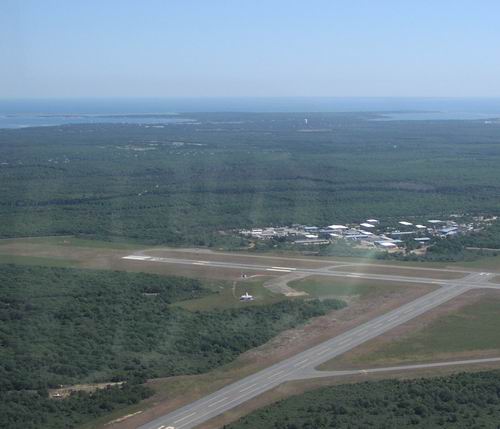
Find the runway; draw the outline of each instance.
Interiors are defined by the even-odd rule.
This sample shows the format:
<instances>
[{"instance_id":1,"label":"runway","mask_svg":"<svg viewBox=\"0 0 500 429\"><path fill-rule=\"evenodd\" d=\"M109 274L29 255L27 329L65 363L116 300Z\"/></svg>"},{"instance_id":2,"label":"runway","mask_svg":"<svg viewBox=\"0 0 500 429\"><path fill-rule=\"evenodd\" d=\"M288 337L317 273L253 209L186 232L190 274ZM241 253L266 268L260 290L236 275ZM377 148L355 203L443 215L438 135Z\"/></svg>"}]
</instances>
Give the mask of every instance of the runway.
<instances>
[{"instance_id":1,"label":"runway","mask_svg":"<svg viewBox=\"0 0 500 429\"><path fill-rule=\"evenodd\" d=\"M346 375L346 372L331 372L327 375L318 374L315 367L352 349L460 295L469 290L486 286L495 288L495 284L487 283L492 274L474 272L461 279L455 280L439 280L435 278L377 274L342 271L338 271L335 267L317 268L296 268L292 266L270 266L262 264L247 264L243 263L156 257L141 255L131 255L127 258L152 262L178 264L201 264L207 267L265 271L277 273L299 272L308 274L338 277L350 277L410 283L428 283L440 285L441 287L394 310L373 319L322 343L231 384L196 401L158 418L140 427L140 429L190 429L271 389L286 381L325 376L335 376Z\"/></svg>"},{"instance_id":2,"label":"runway","mask_svg":"<svg viewBox=\"0 0 500 429\"><path fill-rule=\"evenodd\" d=\"M290 265L282 266L249 263L229 262L202 260L141 255L130 255L122 258L128 260L148 262L164 263L178 265L182 265L201 266L209 268L234 269L244 272L249 271L257 271L261 272L266 271L271 275L280 273L282 274L296 272L311 275L316 275L347 278L358 278L376 280L393 281L395 282L444 285L454 285L458 280L453 280L439 279L434 277L416 276L408 276L385 274L378 274L356 271L347 271L342 268L349 267L363 267L363 265L354 263L344 264L340 266L332 266L321 268L298 268ZM490 277L493 273L480 273L464 271L460 271L460 273L476 276ZM444 270L428 269L434 271L449 272L450 270ZM414 270L413 266L407 269ZM386 267L389 272L391 267Z\"/></svg>"}]
</instances>

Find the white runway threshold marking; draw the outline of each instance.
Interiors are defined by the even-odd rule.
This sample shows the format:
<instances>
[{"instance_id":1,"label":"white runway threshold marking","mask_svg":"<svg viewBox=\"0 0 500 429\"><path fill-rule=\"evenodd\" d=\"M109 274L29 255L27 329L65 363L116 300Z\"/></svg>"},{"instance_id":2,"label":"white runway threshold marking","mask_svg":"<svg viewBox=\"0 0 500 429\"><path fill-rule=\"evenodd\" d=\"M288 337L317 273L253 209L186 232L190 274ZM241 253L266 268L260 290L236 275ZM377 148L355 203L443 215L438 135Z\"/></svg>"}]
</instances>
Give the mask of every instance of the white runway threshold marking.
<instances>
[{"instance_id":1,"label":"white runway threshold marking","mask_svg":"<svg viewBox=\"0 0 500 429\"><path fill-rule=\"evenodd\" d=\"M135 260L140 260L142 261L151 259L151 257L150 256L132 255L127 255L129 256L122 257L122 259Z\"/></svg>"},{"instance_id":2,"label":"white runway threshold marking","mask_svg":"<svg viewBox=\"0 0 500 429\"><path fill-rule=\"evenodd\" d=\"M281 272L285 272L289 273L292 271L288 269L269 268L265 269L268 271Z\"/></svg>"},{"instance_id":3,"label":"white runway threshold marking","mask_svg":"<svg viewBox=\"0 0 500 429\"><path fill-rule=\"evenodd\" d=\"M297 269L292 267L286 267L274 266L270 268L277 269L286 270L290 270L292 271Z\"/></svg>"}]
</instances>

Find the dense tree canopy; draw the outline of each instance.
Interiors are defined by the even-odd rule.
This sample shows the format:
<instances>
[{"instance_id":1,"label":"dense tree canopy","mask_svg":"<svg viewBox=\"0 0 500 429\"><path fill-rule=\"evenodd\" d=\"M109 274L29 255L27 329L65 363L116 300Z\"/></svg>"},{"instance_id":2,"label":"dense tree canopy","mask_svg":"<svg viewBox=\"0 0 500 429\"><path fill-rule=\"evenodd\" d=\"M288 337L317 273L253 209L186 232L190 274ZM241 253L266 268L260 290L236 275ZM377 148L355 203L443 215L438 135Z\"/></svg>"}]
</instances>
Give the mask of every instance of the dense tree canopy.
<instances>
[{"instance_id":1,"label":"dense tree canopy","mask_svg":"<svg viewBox=\"0 0 500 429\"><path fill-rule=\"evenodd\" d=\"M333 428L340 429L399 428L451 428L456 429L489 428L496 429L500 427L500 371L462 374L438 378L420 379L405 381L392 380L351 384L319 389L281 401L273 405L257 411L228 426L227 429L314 429Z\"/></svg>"},{"instance_id":2,"label":"dense tree canopy","mask_svg":"<svg viewBox=\"0 0 500 429\"><path fill-rule=\"evenodd\" d=\"M0 413L0 427L16 427L9 423L16 419L27 424L45 416L56 423L45 427L70 427L58 413L69 413L69 421L92 417L101 406L101 411L138 400L148 392L136 384L148 378L204 372L229 362L248 349L262 344L280 332L345 304L337 300L321 301L287 300L268 305L259 305L236 309L192 312L171 304L179 301L199 297L211 292L198 280L147 274L9 265L0 265L0 395L8 413ZM83 394L70 400L69 404L54 404L46 399L45 389L63 384L102 381L119 381L128 380L129 384L119 393L107 391L93 397ZM69 412L75 406L75 415ZM50 409L57 415L50 416Z\"/></svg>"},{"instance_id":3,"label":"dense tree canopy","mask_svg":"<svg viewBox=\"0 0 500 429\"><path fill-rule=\"evenodd\" d=\"M321 225L360 221L369 217L393 218L401 216L446 216L452 213L498 213L500 209L500 127L494 123L488 125L481 121L375 121L375 115L308 113L308 126L304 126L304 114L191 114L197 122L172 124L160 128L142 125L110 124L92 124L0 131L0 237L60 234L89 234L107 238L116 237L163 243L208 245L215 244L238 245L240 240L217 234L220 229L296 223Z\"/></svg>"}]
</instances>

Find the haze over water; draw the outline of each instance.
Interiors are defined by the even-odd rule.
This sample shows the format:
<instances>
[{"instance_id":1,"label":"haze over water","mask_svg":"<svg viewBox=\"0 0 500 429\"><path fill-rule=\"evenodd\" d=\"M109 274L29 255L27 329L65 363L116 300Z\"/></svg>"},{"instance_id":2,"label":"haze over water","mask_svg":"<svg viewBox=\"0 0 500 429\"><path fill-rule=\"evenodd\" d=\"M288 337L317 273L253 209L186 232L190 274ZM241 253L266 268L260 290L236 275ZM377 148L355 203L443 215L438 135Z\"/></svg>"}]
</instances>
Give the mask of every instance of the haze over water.
<instances>
[{"instance_id":1,"label":"haze over water","mask_svg":"<svg viewBox=\"0 0 500 429\"><path fill-rule=\"evenodd\" d=\"M47 99L22 99L0 100L0 128L18 128L34 126L44 126L85 123L170 123L187 120L182 118L175 118L176 113L209 112L377 112L386 114L386 120L478 120L500 117L500 98L374 98L305 97L206 97L204 98L155 98Z\"/></svg>"}]
</instances>

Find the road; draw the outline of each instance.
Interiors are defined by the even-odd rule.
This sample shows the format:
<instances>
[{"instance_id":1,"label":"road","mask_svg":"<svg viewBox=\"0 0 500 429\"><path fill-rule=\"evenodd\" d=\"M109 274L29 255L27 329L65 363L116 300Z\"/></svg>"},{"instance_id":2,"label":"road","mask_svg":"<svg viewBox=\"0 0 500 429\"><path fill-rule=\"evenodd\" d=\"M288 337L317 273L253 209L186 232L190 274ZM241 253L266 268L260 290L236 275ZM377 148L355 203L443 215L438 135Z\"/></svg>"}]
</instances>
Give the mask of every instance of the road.
<instances>
[{"instance_id":1,"label":"road","mask_svg":"<svg viewBox=\"0 0 500 429\"><path fill-rule=\"evenodd\" d=\"M260 271L264 270L283 273L298 272L316 275L339 277L353 277L410 283L428 283L442 285L438 289L387 313L373 319L322 343L231 384L196 401L158 418L140 427L140 429L190 429L263 393L287 381L320 376L315 367L352 349L458 296L471 289L485 287L500 288L487 281L493 274L473 272L458 280L439 280L435 278L402 276L387 274L377 274L342 271L333 267L311 269L307 268L281 267L237 262L203 261L181 258L168 258L131 255L124 258L162 263L202 265L209 267ZM336 372L328 375L346 375Z\"/></svg>"}]
</instances>

